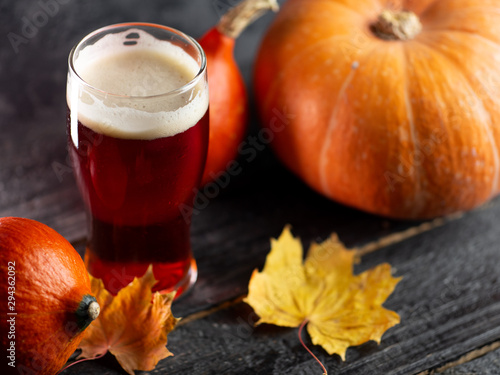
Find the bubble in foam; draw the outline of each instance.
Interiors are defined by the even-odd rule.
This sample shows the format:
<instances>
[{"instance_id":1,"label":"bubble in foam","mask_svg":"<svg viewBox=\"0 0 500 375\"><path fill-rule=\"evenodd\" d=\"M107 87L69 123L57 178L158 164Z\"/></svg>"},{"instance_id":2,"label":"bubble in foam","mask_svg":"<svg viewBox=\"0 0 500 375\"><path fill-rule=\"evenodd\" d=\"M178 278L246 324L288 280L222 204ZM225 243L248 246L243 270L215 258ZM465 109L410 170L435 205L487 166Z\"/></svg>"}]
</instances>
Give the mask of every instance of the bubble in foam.
<instances>
[{"instance_id":1,"label":"bubble in foam","mask_svg":"<svg viewBox=\"0 0 500 375\"><path fill-rule=\"evenodd\" d=\"M78 120L94 131L119 138L148 139L170 136L183 132L196 124L204 115L208 107L208 90L203 79L191 81L197 76L200 68L197 61L181 48L167 41L162 41L139 29L130 29L125 32L107 35L92 45L85 47L77 56L74 66L78 76L95 89L68 80L68 102L72 115L77 114ZM139 36L134 38L135 44L125 44L130 34Z\"/></svg>"}]
</instances>

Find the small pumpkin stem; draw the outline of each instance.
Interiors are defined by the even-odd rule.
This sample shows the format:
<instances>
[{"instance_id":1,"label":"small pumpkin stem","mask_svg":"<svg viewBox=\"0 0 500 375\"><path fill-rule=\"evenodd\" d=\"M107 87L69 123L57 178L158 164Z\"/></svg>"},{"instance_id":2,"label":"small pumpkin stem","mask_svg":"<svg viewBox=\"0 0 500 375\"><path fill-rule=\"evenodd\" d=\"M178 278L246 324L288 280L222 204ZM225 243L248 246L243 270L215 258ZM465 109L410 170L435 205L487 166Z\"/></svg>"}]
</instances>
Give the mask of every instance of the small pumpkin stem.
<instances>
[{"instance_id":1,"label":"small pumpkin stem","mask_svg":"<svg viewBox=\"0 0 500 375\"><path fill-rule=\"evenodd\" d=\"M254 21L270 10L276 12L280 8L276 0L244 0L236 6L230 9L227 13L223 15L217 26L217 30L223 34L231 38L236 39L247 26Z\"/></svg>"},{"instance_id":2,"label":"small pumpkin stem","mask_svg":"<svg viewBox=\"0 0 500 375\"><path fill-rule=\"evenodd\" d=\"M89 318L93 321L94 320L99 316L100 312L100 308L99 304L95 301L94 301L90 303L88 309L88 314Z\"/></svg>"},{"instance_id":3,"label":"small pumpkin stem","mask_svg":"<svg viewBox=\"0 0 500 375\"><path fill-rule=\"evenodd\" d=\"M94 296L88 295L84 295L75 313L76 315L77 323L80 329L83 330L94 320L97 318L100 312L100 307Z\"/></svg>"},{"instance_id":4,"label":"small pumpkin stem","mask_svg":"<svg viewBox=\"0 0 500 375\"><path fill-rule=\"evenodd\" d=\"M415 38L422 30L422 25L418 17L415 13L408 11L402 11L384 10L380 15L377 20L372 26L372 30L377 37L386 40L410 40Z\"/></svg>"}]
</instances>

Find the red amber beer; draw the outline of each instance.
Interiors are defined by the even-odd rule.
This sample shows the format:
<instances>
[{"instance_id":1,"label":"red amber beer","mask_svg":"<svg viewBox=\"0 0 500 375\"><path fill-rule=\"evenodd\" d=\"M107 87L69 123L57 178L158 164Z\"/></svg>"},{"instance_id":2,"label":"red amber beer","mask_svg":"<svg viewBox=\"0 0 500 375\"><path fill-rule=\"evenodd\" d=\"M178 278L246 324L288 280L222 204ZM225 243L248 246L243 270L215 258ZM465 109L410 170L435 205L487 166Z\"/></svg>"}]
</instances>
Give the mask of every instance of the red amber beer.
<instances>
[{"instance_id":1,"label":"red amber beer","mask_svg":"<svg viewBox=\"0 0 500 375\"><path fill-rule=\"evenodd\" d=\"M87 210L88 240L85 261L90 273L95 277L102 278L108 291L115 293L137 276L142 276L151 263L157 283L154 288L157 292L177 289L179 294L190 287L196 279L197 272L190 244L190 220L189 211L204 168L208 143L208 93L205 56L200 46L191 38L173 29L153 24L121 24L107 27L91 34L82 40L70 53L67 96L68 108L67 124L68 146L78 186Z\"/></svg>"}]
</instances>

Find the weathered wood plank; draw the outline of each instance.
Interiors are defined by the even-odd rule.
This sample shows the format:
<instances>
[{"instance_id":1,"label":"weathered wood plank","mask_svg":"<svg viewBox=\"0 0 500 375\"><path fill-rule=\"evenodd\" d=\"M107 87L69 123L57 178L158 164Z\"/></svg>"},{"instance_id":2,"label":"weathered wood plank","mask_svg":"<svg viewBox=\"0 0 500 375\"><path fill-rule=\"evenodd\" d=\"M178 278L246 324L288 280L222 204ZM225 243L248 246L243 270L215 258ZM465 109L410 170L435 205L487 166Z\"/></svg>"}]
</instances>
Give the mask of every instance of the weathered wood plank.
<instances>
[{"instance_id":1,"label":"weathered wood plank","mask_svg":"<svg viewBox=\"0 0 500 375\"><path fill-rule=\"evenodd\" d=\"M500 372L500 350L497 349L500 345L500 341L470 353L459 360L463 364L448 367L442 371L438 371L434 373L441 373L444 375L473 375L477 374L486 375L498 375ZM489 351L493 348L497 348L493 351ZM469 361L466 360L476 358ZM480 357L475 357L480 355Z\"/></svg>"},{"instance_id":2,"label":"weathered wood plank","mask_svg":"<svg viewBox=\"0 0 500 375\"><path fill-rule=\"evenodd\" d=\"M132 19L169 24L198 37L216 21L218 8L227 6L234 1L176 0L151 0L145 4L131 0L105 1L70 2L59 9L27 44L20 45L17 55L7 43L0 50L0 216L10 215L31 217L50 225L77 244L81 252L85 230L83 208L66 161L64 96L66 73L66 58L71 46L86 33L103 25ZM365 256L359 270L388 260L405 278L386 305L402 314L403 323L386 334L379 348L373 342L348 351L347 363L341 363L337 356L329 357L319 348L313 348L328 365L331 373L348 374L407 374L436 369L500 338L500 253L498 223L500 209L498 200L483 209L467 215L460 220L382 249L381 244L369 245L364 249L380 249ZM177 315L185 315L204 310L244 294L251 271L262 264L269 248L269 237L278 235L286 223L290 223L306 244L313 240L323 240L334 230L348 246L362 246L381 237L421 224L399 222L373 217L328 201L310 190L280 166L266 148L252 161L240 159L244 170L193 219L193 245L200 272L199 282L193 292L173 307ZM224 373L255 374L283 373L300 374L319 373L319 368L299 344L295 330L265 326L253 329L250 324L254 319L251 310L242 303L181 326L170 335L169 347L177 356L164 360L153 373L219 374ZM37 4L23 0L7 5L0 3L0 36L12 32L21 33L23 17L31 17L38 9ZM237 45L236 57L248 82L255 50L269 20L269 15L243 34ZM65 373L122 373L111 357L94 362L80 364ZM254 137L259 132L254 118L251 133Z\"/></svg>"},{"instance_id":3,"label":"weathered wood plank","mask_svg":"<svg viewBox=\"0 0 500 375\"><path fill-rule=\"evenodd\" d=\"M436 369L490 343L500 340L500 234L496 226L500 216L500 204L496 202L487 208L468 214L462 219L405 241L379 250L364 257L358 272L388 260L395 268L396 274L405 277L385 305L401 314L402 323L387 332L380 346L372 342L348 350L346 363L342 363L338 356L328 356L320 347L314 347L314 351L333 374L415 374L423 371ZM319 367L299 344L296 329L287 329L265 325L255 328L251 325L257 319L248 305L241 303L209 316L183 325L170 334L168 347L176 355L161 362L155 372L174 374L218 374L222 373L255 374L285 373L296 374L320 373ZM109 369L109 362L98 361L93 364L83 364L77 369L83 374L98 371L108 374L118 373Z\"/></svg>"}]
</instances>

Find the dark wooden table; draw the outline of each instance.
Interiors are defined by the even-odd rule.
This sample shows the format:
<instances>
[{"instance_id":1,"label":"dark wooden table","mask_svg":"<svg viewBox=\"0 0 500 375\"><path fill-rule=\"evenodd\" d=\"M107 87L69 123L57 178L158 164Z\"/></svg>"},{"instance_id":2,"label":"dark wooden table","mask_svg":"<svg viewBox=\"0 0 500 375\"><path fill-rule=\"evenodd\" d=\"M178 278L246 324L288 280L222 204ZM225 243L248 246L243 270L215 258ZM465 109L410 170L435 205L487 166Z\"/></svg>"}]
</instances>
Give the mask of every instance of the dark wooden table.
<instances>
[{"instance_id":1,"label":"dark wooden table","mask_svg":"<svg viewBox=\"0 0 500 375\"><path fill-rule=\"evenodd\" d=\"M194 218L192 234L194 250L199 266L199 279L193 293L174 305L174 314L185 318L183 324L170 334L168 347L176 355L160 362L153 374L321 374L319 367L297 340L297 330L263 325L254 329L252 310L242 302L252 269L262 266L269 249L269 238L278 236L285 224L290 223L307 247L312 240L323 240L335 231L348 246L362 248L365 254L357 272L387 261L404 278L385 305L401 315L402 323L386 332L380 345L371 342L348 350L345 363L316 346L312 349L327 366L330 374L500 374L500 300L500 201L496 200L472 212L427 222L400 222L373 216L333 203L316 194L283 168L267 147L250 163L242 162L244 169ZM24 216L44 222L64 235L82 254L85 241L84 212L67 159L65 127L65 104L66 60L71 46L87 33L106 24L135 20L167 24L197 37L201 36L235 0L119 0L97 1L58 0L49 15L40 5L49 1L0 0L0 216ZM260 40L273 16L269 14L249 28L238 41L236 55L246 79L250 81L252 62ZM65 374L123 374L113 357L107 356L99 360L82 363L67 370ZM39 16L37 28L26 35L25 23ZM12 46L7 36L10 32L23 37L22 43ZM254 114L250 134L258 132L257 121ZM45 11L46 18L36 15Z\"/></svg>"}]
</instances>

